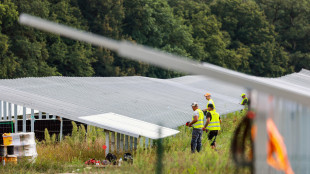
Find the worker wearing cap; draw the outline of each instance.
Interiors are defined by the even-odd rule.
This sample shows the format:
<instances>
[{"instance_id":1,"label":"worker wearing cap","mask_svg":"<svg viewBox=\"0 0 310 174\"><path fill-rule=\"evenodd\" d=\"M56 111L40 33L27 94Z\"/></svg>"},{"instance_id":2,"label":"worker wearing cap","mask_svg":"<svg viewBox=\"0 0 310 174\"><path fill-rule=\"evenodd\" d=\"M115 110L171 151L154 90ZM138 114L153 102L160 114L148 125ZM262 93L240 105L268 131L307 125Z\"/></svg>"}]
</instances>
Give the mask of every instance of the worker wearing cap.
<instances>
[{"instance_id":1,"label":"worker wearing cap","mask_svg":"<svg viewBox=\"0 0 310 174\"><path fill-rule=\"evenodd\" d=\"M241 96L243 99L241 103L239 104L243 105L247 105L248 104L248 100L245 93L242 93Z\"/></svg>"},{"instance_id":2,"label":"worker wearing cap","mask_svg":"<svg viewBox=\"0 0 310 174\"><path fill-rule=\"evenodd\" d=\"M188 124L189 127L193 127L192 135L191 146L191 151L193 154L197 150L198 153L201 149L202 132L203 124L203 119L204 115L201 109L198 108L198 104L195 102L191 105L194 112L192 117L192 121Z\"/></svg>"},{"instance_id":3,"label":"worker wearing cap","mask_svg":"<svg viewBox=\"0 0 310 174\"><path fill-rule=\"evenodd\" d=\"M214 111L216 111L214 102L211 98L211 94L210 93L206 93L204 96L206 97L207 103L206 109L202 110L205 112L209 111L208 110L208 104L213 104L214 108Z\"/></svg>"},{"instance_id":4,"label":"worker wearing cap","mask_svg":"<svg viewBox=\"0 0 310 174\"><path fill-rule=\"evenodd\" d=\"M206 123L202 130L205 131L207 129L209 130L208 139L209 141L213 141L211 143L211 147L212 149L216 148L216 136L218 135L218 131L222 129L220 128L221 120L219 115L214 109L214 108L213 104L208 104L208 108L207 119Z\"/></svg>"}]
</instances>

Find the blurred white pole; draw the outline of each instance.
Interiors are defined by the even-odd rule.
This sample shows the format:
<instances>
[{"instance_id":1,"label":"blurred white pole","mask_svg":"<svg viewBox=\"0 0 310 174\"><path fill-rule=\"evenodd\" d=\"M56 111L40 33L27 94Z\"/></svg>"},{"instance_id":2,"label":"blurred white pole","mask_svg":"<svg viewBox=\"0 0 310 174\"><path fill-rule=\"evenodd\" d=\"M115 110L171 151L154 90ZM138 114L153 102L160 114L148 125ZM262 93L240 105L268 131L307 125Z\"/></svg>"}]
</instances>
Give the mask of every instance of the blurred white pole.
<instances>
[{"instance_id":1,"label":"blurred white pole","mask_svg":"<svg viewBox=\"0 0 310 174\"><path fill-rule=\"evenodd\" d=\"M292 89L285 85L276 84L271 81L267 81L262 78L258 78L231 70L207 63L203 63L167 53L144 46L131 43L127 41L116 41L105 37L69 27L26 14L20 14L19 23L46 31L64 36L73 39L90 43L91 44L109 49L117 52L121 56L129 58L137 61L141 61L165 68L187 73L192 74L209 76L216 79L246 87L259 90L264 92L294 100L309 106L310 93L305 93L304 91L296 89Z\"/></svg>"}]
</instances>

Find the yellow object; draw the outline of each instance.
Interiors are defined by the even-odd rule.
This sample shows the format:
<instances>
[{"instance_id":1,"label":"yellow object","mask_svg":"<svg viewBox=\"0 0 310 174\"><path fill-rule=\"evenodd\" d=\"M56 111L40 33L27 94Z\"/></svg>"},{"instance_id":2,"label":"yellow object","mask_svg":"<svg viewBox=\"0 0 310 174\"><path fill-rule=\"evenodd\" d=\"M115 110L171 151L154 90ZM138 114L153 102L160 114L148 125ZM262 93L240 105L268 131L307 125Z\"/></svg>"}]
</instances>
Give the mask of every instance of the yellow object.
<instances>
[{"instance_id":1,"label":"yellow object","mask_svg":"<svg viewBox=\"0 0 310 174\"><path fill-rule=\"evenodd\" d=\"M12 163L17 164L17 156L13 155L6 155L8 156L4 157L5 162L8 163Z\"/></svg>"},{"instance_id":2,"label":"yellow object","mask_svg":"<svg viewBox=\"0 0 310 174\"><path fill-rule=\"evenodd\" d=\"M245 95L247 94L243 93L242 92L241 97Z\"/></svg>"},{"instance_id":3,"label":"yellow object","mask_svg":"<svg viewBox=\"0 0 310 174\"><path fill-rule=\"evenodd\" d=\"M211 113L212 119L208 125L207 128L208 129L211 131L212 130L220 130L220 125L219 114L213 110L212 111L208 111Z\"/></svg>"},{"instance_id":4,"label":"yellow object","mask_svg":"<svg viewBox=\"0 0 310 174\"><path fill-rule=\"evenodd\" d=\"M209 99L207 103L206 109L207 107L208 109L208 104L213 104L213 110L216 111L216 108L213 100L211 99Z\"/></svg>"},{"instance_id":5,"label":"yellow object","mask_svg":"<svg viewBox=\"0 0 310 174\"><path fill-rule=\"evenodd\" d=\"M7 146L12 144L13 140L13 139L10 133L4 133L3 136L3 142L4 146Z\"/></svg>"},{"instance_id":6,"label":"yellow object","mask_svg":"<svg viewBox=\"0 0 310 174\"><path fill-rule=\"evenodd\" d=\"M199 116L198 121L193 124L192 125L193 128L203 128L203 119L204 115L201 109L196 109L197 112L198 110ZM194 120L194 116L193 115L192 120Z\"/></svg>"}]
</instances>

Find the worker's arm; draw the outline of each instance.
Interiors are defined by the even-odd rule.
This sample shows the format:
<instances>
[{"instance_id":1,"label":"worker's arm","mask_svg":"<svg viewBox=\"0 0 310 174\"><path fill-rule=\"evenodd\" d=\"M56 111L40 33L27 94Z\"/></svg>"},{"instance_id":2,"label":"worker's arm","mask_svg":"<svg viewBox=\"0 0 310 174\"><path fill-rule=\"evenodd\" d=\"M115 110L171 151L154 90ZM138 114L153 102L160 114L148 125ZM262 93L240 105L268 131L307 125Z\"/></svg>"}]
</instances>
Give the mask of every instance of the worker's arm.
<instances>
[{"instance_id":1,"label":"worker's arm","mask_svg":"<svg viewBox=\"0 0 310 174\"><path fill-rule=\"evenodd\" d=\"M190 122L188 126L191 127L192 125L193 124L197 122L198 120L198 116L195 115L194 118L195 119L191 122Z\"/></svg>"},{"instance_id":2,"label":"worker's arm","mask_svg":"<svg viewBox=\"0 0 310 174\"><path fill-rule=\"evenodd\" d=\"M208 108L207 108L202 111L204 112L208 111Z\"/></svg>"},{"instance_id":3,"label":"worker's arm","mask_svg":"<svg viewBox=\"0 0 310 174\"><path fill-rule=\"evenodd\" d=\"M210 117L208 117L206 121L206 123L202 130L205 131L206 129L206 128L210 122Z\"/></svg>"}]
</instances>

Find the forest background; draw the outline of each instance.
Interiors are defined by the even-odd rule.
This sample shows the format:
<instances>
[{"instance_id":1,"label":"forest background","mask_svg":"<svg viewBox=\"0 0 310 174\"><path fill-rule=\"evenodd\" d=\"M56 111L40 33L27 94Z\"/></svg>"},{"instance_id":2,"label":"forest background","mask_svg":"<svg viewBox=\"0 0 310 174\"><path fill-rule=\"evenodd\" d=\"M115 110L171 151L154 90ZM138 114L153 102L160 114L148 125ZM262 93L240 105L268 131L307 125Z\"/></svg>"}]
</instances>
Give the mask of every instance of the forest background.
<instances>
[{"instance_id":1,"label":"forest background","mask_svg":"<svg viewBox=\"0 0 310 174\"><path fill-rule=\"evenodd\" d=\"M310 69L310 0L304 0L155 0L0 0L0 78L38 77L47 76L127 76L136 75L160 78L169 78L183 75L173 71L165 70L146 64L121 58L109 50L44 32L18 24L18 16L23 12L118 40L127 40L200 61L207 62L248 74L267 77L276 77L301 70L303 68Z\"/></svg>"}]
</instances>

